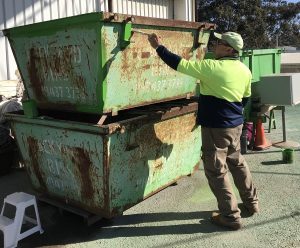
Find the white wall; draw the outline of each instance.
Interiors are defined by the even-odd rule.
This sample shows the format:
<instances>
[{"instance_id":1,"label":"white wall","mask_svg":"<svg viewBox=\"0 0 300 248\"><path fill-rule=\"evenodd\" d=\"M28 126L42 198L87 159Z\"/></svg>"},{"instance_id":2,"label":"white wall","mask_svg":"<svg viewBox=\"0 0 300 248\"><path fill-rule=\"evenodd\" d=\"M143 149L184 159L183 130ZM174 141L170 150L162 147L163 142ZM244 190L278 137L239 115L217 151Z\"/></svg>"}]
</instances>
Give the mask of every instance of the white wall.
<instances>
[{"instance_id":1,"label":"white wall","mask_svg":"<svg viewBox=\"0 0 300 248\"><path fill-rule=\"evenodd\" d=\"M66 17L86 13L97 11L108 11L108 0L37 0L0 0L0 30L17 26L25 25L33 23ZM3 35L2 31L0 31L0 52L1 56L0 67L0 80L16 79L15 72L17 68L9 43Z\"/></svg>"},{"instance_id":2,"label":"white wall","mask_svg":"<svg viewBox=\"0 0 300 248\"><path fill-rule=\"evenodd\" d=\"M109 11L109 4L111 2L112 12L169 19L177 19L190 21L194 21L194 0L0 0L0 30L8 28L55 19L97 11ZM0 52L1 56L0 65L0 80L7 80L16 79L15 71L17 68L8 40L4 37L2 32L0 31Z\"/></svg>"},{"instance_id":3,"label":"white wall","mask_svg":"<svg viewBox=\"0 0 300 248\"><path fill-rule=\"evenodd\" d=\"M174 0L174 19L184 20L189 21L195 21L195 1L193 0Z\"/></svg>"},{"instance_id":4,"label":"white wall","mask_svg":"<svg viewBox=\"0 0 300 248\"><path fill-rule=\"evenodd\" d=\"M298 51L291 53L282 53L281 56L281 64L300 64L300 52Z\"/></svg>"},{"instance_id":5,"label":"white wall","mask_svg":"<svg viewBox=\"0 0 300 248\"><path fill-rule=\"evenodd\" d=\"M112 8L113 6L112 12L116 12L119 13L136 15L143 16L161 18L168 19L172 19L174 18L173 9L173 0L119 0L112 0Z\"/></svg>"}]
</instances>

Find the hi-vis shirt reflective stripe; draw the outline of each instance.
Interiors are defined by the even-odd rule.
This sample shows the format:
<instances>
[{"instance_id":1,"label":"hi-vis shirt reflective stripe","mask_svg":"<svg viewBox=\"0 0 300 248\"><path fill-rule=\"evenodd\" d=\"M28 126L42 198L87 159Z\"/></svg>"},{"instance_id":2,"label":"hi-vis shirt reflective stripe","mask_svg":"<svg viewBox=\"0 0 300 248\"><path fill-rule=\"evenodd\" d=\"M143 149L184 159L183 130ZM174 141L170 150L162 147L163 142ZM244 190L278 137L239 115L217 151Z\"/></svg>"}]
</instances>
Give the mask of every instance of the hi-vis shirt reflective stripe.
<instances>
[{"instance_id":1,"label":"hi-vis shirt reflective stripe","mask_svg":"<svg viewBox=\"0 0 300 248\"><path fill-rule=\"evenodd\" d=\"M241 102L243 97L249 97L251 94L251 80L252 76L250 70L242 63L236 59L224 59L216 60L208 59L197 61L189 61L182 58L177 68L177 72L178 71L196 78L200 79L200 91L201 95L207 95L216 97L220 99L223 99L229 102Z\"/></svg>"}]
</instances>

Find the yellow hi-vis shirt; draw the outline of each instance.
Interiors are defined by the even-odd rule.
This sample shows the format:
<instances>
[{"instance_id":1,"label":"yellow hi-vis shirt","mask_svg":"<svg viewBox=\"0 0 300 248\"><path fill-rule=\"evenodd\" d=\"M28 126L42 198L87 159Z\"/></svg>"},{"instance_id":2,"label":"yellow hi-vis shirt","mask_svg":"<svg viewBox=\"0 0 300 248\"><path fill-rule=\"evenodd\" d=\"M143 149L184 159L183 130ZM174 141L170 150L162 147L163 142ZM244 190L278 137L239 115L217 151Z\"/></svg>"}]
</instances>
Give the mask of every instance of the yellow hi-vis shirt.
<instances>
[{"instance_id":1,"label":"yellow hi-vis shirt","mask_svg":"<svg viewBox=\"0 0 300 248\"><path fill-rule=\"evenodd\" d=\"M223 99L230 102L241 102L243 97L249 97L251 94L251 80L252 76L250 70L242 63L238 60L234 59L219 59L221 60L206 59L198 61L189 61L182 58L177 68L177 72L178 71L196 78L200 80L200 93L203 95L207 95L214 96L220 99Z\"/></svg>"},{"instance_id":2,"label":"yellow hi-vis shirt","mask_svg":"<svg viewBox=\"0 0 300 248\"><path fill-rule=\"evenodd\" d=\"M197 61L189 61L182 58L181 59L177 67L177 71L194 77L200 80L200 94L198 110L197 123L202 126L218 128L231 128L240 125L244 122L243 113L243 108L242 99L251 96L251 80L252 76L250 70L242 63L238 59L232 58L223 58L218 60L208 59Z\"/></svg>"}]
</instances>

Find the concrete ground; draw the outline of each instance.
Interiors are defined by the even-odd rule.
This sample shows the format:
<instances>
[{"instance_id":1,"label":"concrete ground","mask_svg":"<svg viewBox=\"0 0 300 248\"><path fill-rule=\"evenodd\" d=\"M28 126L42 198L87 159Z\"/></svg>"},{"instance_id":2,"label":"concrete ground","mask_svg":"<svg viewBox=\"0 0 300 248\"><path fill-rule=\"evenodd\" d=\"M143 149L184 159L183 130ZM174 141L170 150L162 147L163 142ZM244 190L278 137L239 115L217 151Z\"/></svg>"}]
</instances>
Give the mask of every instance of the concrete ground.
<instances>
[{"instance_id":1,"label":"concrete ground","mask_svg":"<svg viewBox=\"0 0 300 248\"><path fill-rule=\"evenodd\" d=\"M284 164L282 160L282 153L280 148L273 148L263 151L251 151L245 156L250 168L255 183L259 192L261 213L249 218L243 218L244 228L238 231L230 231L214 225L209 222L211 211L216 210L216 201L209 188L202 168L193 175L179 180L177 186L171 186L128 210L124 212L124 216L118 217L112 220L100 221L89 227L84 226L82 218L69 213L61 215L56 208L42 203L39 207L41 219L45 231L43 235L35 234L19 242L19 247L148 247L201 247L205 248L222 247L256 247L300 247L300 148L295 150L293 164ZM32 192L31 186L24 170L15 170L11 174L0 177L0 205L2 206L3 198L8 194L18 191ZM289 140L300 142L300 105L293 107L288 107L286 116L287 136ZM281 116L280 111L275 111L277 128L266 134L268 138L274 141L282 141ZM0 247L3 243L3 239L0 234Z\"/></svg>"}]
</instances>

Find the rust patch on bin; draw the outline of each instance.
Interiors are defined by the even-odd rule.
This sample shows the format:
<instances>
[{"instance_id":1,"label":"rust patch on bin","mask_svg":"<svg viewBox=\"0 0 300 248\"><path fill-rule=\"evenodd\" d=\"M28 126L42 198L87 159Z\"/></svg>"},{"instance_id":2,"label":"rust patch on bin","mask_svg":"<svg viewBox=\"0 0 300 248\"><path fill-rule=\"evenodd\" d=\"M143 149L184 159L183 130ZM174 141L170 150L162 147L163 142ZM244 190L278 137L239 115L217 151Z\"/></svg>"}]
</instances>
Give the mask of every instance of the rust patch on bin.
<instances>
[{"instance_id":1,"label":"rust patch on bin","mask_svg":"<svg viewBox=\"0 0 300 248\"><path fill-rule=\"evenodd\" d=\"M106 211L111 211L109 210L110 206L110 202L114 197L115 196L111 196L111 200L109 196L110 195L109 188L109 167L111 158L109 154L109 150L108 145L109 147L107 135L106 137L105 135L103 138L103 179L104 177L103 186L103 192L102 190L104 201L104 209L108 210Z\"/></svg>"},{"instance_id":2,"label":"rust patch on bin","mask_svg":"<svg viewBox=\"0 0 300 248\"><path fill-rule=\"evenodd\" d=\"M41 63L41 59L37 56L37 52L36 52L35 48L31 48L30 51L30 55L28 67L27 69L28 69L30 81L32 85L37 99L42 101L43 100L45 99L42 88L43 87L43 83L38 72L38 64ZM46 63L45 66L47 66L47 62L44 63Z\"/></svg>"},{"instance_id":3,"label":"rust patch on bin","mask_svg":"<svg viewBox=\"0 0 300 248\"><path fill-rule=\"evenodd\" d=\"M141 58L149 58L150 56L150 52L142 52Z\"/></svg>"},{"instance_id":4,"label":"rust patch on bin","mask_svg":"<svg viewBox=\"0 0 300 248\"><path fill-rule=\"evenodd\" d=\"M164 65L157 55L152 51L150 46L145 48L145 42L148 42L145 36L134 33L132 37L132 41L133 43L122 51L120 64L116 64L112 65L119 68L114 68L114 69L120 71L122 80L122 82L137 80L142 81L145 77L144 72L147 70L152 70L154 74L157 73L156 77L175 77L172 71L167 70L162 72L160 69ZM157 30L157 34L165 40L166 40L166 46L170 48L171 51L176 53L186 59L190 59L193 55L193 41L194 39L192 33L181 32L177 31L163 30ZM141 86L137 86L136 92L138 93L139 89L143 91L142 84L139 85ZM179 39L182 43L180 46L173 42ZM149 102L153 103L155 99L150 99ZM179 49L183 44L185 44L183 49ZM132 107L132 105L126 106L126 108ZM152 77L147 80L153 81ZM142 60L135 60L139 58ZM139 106L144 104L140 103ZM162 101L161 99L158 101Z\"/></svg>"},{"instance_id":5,"label":"rust patch on bin","mask_svg":"<svg viewBox=\"0 0 300 248\"><path fill-rule=\"evenodd\" d=\"M38 144L37 140L32 137L28 137L27 140L29 152L29 156L31 159L32 165L35 175L37 178L42 189L42 190L47 191L47 187L44 180L45 177L43 177L42 173L40 170L38 158L39 151Z\"/></svg>"},{"instance_id":6,"label":"rust patch on bin","mask_svg":"<svg viewBox=\"0 0 300 248\"><path fill-rule=\"evenodd\" d=\"M131 72L131 67L130 63L132 63L129 58L130 58L128 53L130 52L128 50L124 50L126 51L123 51L122 61L121 70L122 73L129 76L130 74L131 76L132 70Z\"/></svg>"},{"instance_id":7,"label":"rust patch on bin","mask_svg":"<svg viewBox=\"0 0 300 248\"><path fill-rule=\"evenodd\" d=\"M52 82L56 83L55 82L63 80L68 79L78 88L78 91L82 93L86 96L88 95L86 91L86 83L84 77L81 75L77 75L74 69L74 63L76 64L78 54L78 50L81 47L77 45L69 45L65 46L50 46L47 50L37 47L32 47L30 50L30 56L28 66L28 70L31 83L37 99L41 101L46 101L47 92L45 92L44 85L47 81L47 86L51 86ZM89 59L87 59L89 67ZM58 97L63 97L62 95Z\"/></svg>"},{"instance_id":8,"label":"rust patch on bin","mask_svg":"<svg viewBox=\"0 0 300 248\"><path fill-rule=\"evenodd\" d=\"M189 22L181 20L176 20L166 19L147 17L138 16L123 14L117 14L108 12L104 12L103 14L103 18L105 22L127 22L130 20L135 24L147 25L152 26L166 26L186 28L190 28L197 29L201 28L210 29L215 29L217 25L211 23ZM117 18L113 18L114 14Z\"/></svg>"},{"instance_id":9,"label":"rust patch on bin","mask_svg":"<svg viewBox=\"0 0 300 248\"><path fill-rule=\"evenodd\" d=\"M93 182L92 184L91 175L92 163L88 154L84 149L78 147L73 149L73 154L72 161L74 164L78 169L81 186L81 197L84 199L89 199L87 200L93 199L94 193Z\"/></svg>"}]
</instances>

